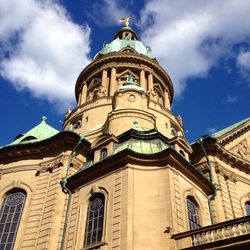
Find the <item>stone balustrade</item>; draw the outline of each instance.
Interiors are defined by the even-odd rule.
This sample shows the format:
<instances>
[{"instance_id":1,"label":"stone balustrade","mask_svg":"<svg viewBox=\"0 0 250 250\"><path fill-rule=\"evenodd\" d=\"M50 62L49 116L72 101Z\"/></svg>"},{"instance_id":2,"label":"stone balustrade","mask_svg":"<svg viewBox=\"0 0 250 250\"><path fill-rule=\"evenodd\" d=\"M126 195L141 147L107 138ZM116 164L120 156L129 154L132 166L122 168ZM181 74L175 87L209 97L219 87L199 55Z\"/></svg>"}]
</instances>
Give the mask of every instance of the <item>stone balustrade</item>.
<instances>
[{"instance_id":1,"label":"stone balustrade","mask_svg":"<svg viewBox=\"0 0 250 250\"><path fill-rule=\"evenodd\" d=\"M238 237L240 242L246 235L248 240L250 237L250 216L246 216L240 218L215 224L210 226L202 227L194 230L176 234L172 235L172 239L176 240L177 245L177 249L196 249L196 246L200 246L197 249L207 249L209 244L216 245L215 242L224 240L225 244L233 243L236 244L238 240ZM206 248L201 248L202 245L206 245Z\"/></svg>"}]
</instances>

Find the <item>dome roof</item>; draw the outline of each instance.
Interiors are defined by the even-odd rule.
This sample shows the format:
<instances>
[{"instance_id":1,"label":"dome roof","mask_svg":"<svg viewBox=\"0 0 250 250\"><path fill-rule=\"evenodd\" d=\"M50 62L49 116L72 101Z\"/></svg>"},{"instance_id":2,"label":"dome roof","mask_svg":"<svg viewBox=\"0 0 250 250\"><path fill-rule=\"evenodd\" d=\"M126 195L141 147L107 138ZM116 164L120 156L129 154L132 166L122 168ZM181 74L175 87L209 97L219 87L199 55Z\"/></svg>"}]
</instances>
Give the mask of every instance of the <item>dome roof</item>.
<instances>
[{"instance_id":1,"label":"dome roof","mask_svg":"<svg viewBox=\"0 0 250 250\"><path fill-rule=\"evenodd\" d=\"M59 132L59 131L55 129L46 123L46 119L48 119L44 116L43 115L41 123L24 134L21 134L17 136L13 142L8 145L24 144L27 143L32 143L41 141L53 136Z\"/></svg>"},{"instance_id":2,"label":"dome roof","mask_svg":"<svg viewBox=\"0 0 250 250\"><path fill-rule=\"evenodd\" d=\"M150 58L153 58L150 47L145 46L142 42L138 40L138 37L135 31L129 27L123 27L115 34L115 38L114 39L111 43L107 43L105 42L101 51L100 51L96 54L95 58L99 55L103 55L108 54L114 52L118 52L127 47L132 49L139 54L145 55L146 56Z\"/></svg>"}]
</instances>

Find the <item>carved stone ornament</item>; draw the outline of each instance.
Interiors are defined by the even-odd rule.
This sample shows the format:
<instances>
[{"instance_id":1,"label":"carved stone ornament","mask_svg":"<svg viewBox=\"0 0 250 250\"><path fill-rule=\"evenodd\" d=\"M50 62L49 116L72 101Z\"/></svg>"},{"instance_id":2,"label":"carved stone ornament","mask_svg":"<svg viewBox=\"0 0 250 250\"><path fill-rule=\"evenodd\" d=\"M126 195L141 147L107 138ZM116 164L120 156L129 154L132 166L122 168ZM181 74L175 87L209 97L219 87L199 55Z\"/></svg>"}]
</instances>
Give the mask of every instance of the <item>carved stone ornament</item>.
<instances>
[{"instance_id":1,"label":"carved stone ornament","mask_svg":"<svg viewBox=\"0 0 250 250\"><path fill-rule=\"evenodd\" d=\"M75 158L73 158L71 162L74 168L75 166L76 169L80 169L81 165L82 167L82 162L79 161Z\"/></svg>"},{"instance_id":2,"label":"carved stone ornament","mask_svg":"<svg viewBox=\"0 0 250 250\"><path fill-rule=\"evenodd\" d=\"M51 162L42 163L39 165L41 165L37 170L37 175L39 175L41 173L49 171L50 173L53 172L54 169L58 168L63 165L63 159L61 158L59 158Z\"/></svg>"},{"instance_id":3,"label":"carved stone ornament","mask_svg":"<svg viewBox=\"0 0 250 250\"><path fill-rule=\"evenodd\" d=\"M236 147L236 154L242 158L245 159L249 159L250 155L250 154L246 141L243 141L239 143Z\"/></svg>"},{"instance_id":4,"label":"carved stone ornament","mask_svg":"<svg viewBox=\"0 0 250 250\"><path fill-rule=\"evenodd\" d=\"M237 182L238 180L237 175L235 173L231 172L229 173L228 174L228 180L232 181L233 182Z\"/></svg>"},{"instance_id":5,"label":"carved stone ornament","mask_svg":"<svg viewBox=\"0 0 250 250\"><path fill-rule=\"evenodd\" d=\"M130 96L129 94L128 100L131 102L135 102L136 100L136 96L132 94Z\"/></svg>"}]
</instances>

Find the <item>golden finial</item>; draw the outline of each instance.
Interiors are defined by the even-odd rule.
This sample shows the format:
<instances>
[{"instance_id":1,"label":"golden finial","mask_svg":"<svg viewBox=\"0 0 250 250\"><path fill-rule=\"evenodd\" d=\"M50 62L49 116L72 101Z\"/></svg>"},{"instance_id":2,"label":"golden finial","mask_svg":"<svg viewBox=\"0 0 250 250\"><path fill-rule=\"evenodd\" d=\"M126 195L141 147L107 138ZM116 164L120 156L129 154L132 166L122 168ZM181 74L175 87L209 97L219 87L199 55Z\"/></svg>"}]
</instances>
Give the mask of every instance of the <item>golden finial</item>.
<instances>
[{"instance_id":1,"label":"golden finial","mask_svg":"<svg viewBox=\"0 0 250 250\"><path fill-rule=\"evenodd\" d=\"M127 28L129 26L129 22L134 19L132 18L134 17L128 17L126 18L121 18L119 21L124 23Z\"/></svg>"}]
</instances>

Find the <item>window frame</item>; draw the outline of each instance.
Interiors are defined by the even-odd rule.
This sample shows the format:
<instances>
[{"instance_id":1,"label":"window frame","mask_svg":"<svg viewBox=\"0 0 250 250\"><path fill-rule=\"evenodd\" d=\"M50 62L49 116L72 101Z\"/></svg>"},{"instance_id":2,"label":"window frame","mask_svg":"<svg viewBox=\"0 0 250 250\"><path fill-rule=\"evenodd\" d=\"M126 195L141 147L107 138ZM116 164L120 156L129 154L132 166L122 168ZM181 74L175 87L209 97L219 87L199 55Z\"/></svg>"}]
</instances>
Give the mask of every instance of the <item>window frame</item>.
<instances>
[{"instance_id":1,"label":"window frame","mask_svg":"<svg viewBox=\"0 0 250 250\"><path fill-rule=\"evenodd\" d=\"M105 147L101 149L99 155L99 159L100 161L105 159L105 157L106 159L108 155L108 151L106 147Z\"/></svg>"},{"instance_id":2,"label":"window frame","mask_svg":"<svg viewBox=\"0 0 250 250\"><path fill-rule=\"evenodd\" d=\"M106 196L101 192L97 192L99 193L94 193L89 199L88 201L85 219L86 221L85 220L84 240L83 245L84 249L91 249L94 247L100 246L107 243L104 242L105 232L106 211L107 203ZM90 208L93 201L98 198L102 200L102 207L99 208L102 209L101 224L102 226L101 231L101 235L98 239L98 228L100 221L98 220L97 224L95 228L93 229L95 222L94 223L92 222L91 224L92 228L92 232L90 231L88 231L88 227L90 219L90 212L91 214ZM97 231L96 234L96 238L93 242L92 238L90 242L87 242L88 238L88 234L91 233L91 239L93 235L93 231ZM97 219L99 219L99 217L101 216L97 216ZM92 218L95 218L94 214ZM98 211L99 210L95 210L94 212ZM99 215L99 212L96 213ZM97 230L94 229L97 228Z\"/></svg>"},{"instance_id":3,"label":"window frame","mask_svg":"<svg viewBox=\"0 0 250 250\"><path fill-rule=\"evenodd\" d=\"M18 240L18 235L20 230L22 230L22 222L25 211L25 206L27 202L27 193L24 189L14 188L4 193L1 200L2 200L0 210L0 220L2 220L2 225L3 223L3 229L1 233L0 240L3 235L3 234L7 234L6 238L10 239L10 234L12 234L12 241L6 241L4 248L5 249L8 244L11 247L7 249L12 249L16 246L15 245ZM7 204L8 200L10 202L13 202L12 201L7 199L14 194L18 194L18 193L22 194L23 198L23 200L17 204L15 205ZM7 231L3 231L6 230L6 226L7 224L9 224L9 230L8 228ZM6 216L6 220L4 221L1 219L3 219L5 214ZM10 220L10 222L8 223L7 218L8 216ZM17 209L21 209L18 212ZM17 201L15 200L14 200L15 203ZM15 225L16 223L16 226L12 226ZM15 219L16 221L13 220Z\"/></svg>"},{"instance_id":4,"label":"window frame","mask_svg":"<svg viewBox=\"0 0 250 250\"><path fill-rule=\"evenodd\" d=\"M186 197L186 201L187 217L189 230L194 230L200 228L201 228L201 222L200 209L198 204L194 198L190 196L188 196ZM194 207L195 213L192 213L192 211L190 211L190 205Z\"/></svg>"},{"instance_id":5,"label":"window frame","mask_svg":"<svg viewBox=\"0 0 250 250\"><path fill-rule=\"evenodd\" d=\"M244 207L246 215L246 216L250 216L250 200L249 200L244 203Z\"/></svg>"}]
</instances>

